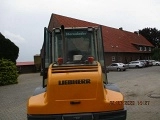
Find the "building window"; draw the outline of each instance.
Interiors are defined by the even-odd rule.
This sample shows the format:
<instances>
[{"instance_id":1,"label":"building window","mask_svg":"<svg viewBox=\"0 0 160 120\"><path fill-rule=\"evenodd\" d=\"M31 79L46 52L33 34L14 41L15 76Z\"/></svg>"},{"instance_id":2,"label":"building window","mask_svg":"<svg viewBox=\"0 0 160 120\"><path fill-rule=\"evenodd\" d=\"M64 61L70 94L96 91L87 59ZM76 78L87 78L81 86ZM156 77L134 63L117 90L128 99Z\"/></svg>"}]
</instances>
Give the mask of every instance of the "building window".
<instances>
[{"instance_id":1,"label":"building window","mask_svg":"<svg viewBox=\"0 0 160 120\"><path fill-rule=\"evenodd\" d=\"M145 46L144 49L145 52L147 50Z\"/></svg>"},{"instance_id":2,"label":"building window","mask_svg":"<svg viewBox=\"0 0 160 120\"><path fill-rule=\"evenodd\" d=\"M149 47L149 51L151 51L151 47Z\"/></svg>"},{"instance_id":3,"label":"building window","mask_svg":"<svg viewBox=\"0 0 160 120\"><path fill-rule=\"evenodd\" d=\"M115 61L115 56L112 56L112 61Z\"/></svg>"},{"instance_id":4,"label":"building window","mask_svg":"<svg viewBox=\"0 0 160 120\"><path fill-rule=\"evenodd\" d=\"M142 47L140 45L139 50L140 51L142 51Z\"/></svg>"}]
</instances>

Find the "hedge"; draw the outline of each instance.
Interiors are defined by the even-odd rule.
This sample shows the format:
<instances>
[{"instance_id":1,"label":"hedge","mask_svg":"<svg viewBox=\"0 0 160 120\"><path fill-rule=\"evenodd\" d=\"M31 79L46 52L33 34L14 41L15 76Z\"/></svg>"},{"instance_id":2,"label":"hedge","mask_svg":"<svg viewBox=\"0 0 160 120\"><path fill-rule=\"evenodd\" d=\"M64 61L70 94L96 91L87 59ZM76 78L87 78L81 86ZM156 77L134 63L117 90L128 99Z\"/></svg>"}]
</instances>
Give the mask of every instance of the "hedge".
<instances>
[{"instance_id":1,"label":"hedge","mask_svg":"<svg viewBox=\"0 0 160 120\"><path fill-rule=\"evenodd\" d=\"M0 62L0 86L12 84L14 84L18 83L18 77L17 68L15 64L14 62L13 64L13 62L6 59L1 59Z\"/></svg>"}]
</instances>

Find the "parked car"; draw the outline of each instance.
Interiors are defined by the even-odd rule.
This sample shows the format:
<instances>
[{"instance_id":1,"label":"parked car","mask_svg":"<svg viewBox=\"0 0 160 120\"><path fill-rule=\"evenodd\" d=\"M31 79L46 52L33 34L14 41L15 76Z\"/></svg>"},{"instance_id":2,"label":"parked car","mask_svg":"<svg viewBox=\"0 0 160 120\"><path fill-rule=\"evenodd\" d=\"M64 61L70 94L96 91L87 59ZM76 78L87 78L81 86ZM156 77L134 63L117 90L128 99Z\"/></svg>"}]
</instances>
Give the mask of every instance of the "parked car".
<instances>
[{"instance_id":1,"label":"parked car","mask_svg":"<svg viewBox=\"0 0 160 120\"><path fill-rule=\"evenodd\" d=\"M148 67L149 66L149 62L146 60L138 60L141 61L144 65L144 67Z\"/></svg>"},{"instance_id":2,"label":"parked car","mask_svg":"<svg viewBox=\"0 0 160 120\"><path fill-rule=\"evenodd\" d=\"M151 61L154 66L156 65L159 66L160 65L160 61L152 60Z\"/></svg>"},{"instance_id":3,"label":"parked car","mask_svg":"<svg viewBox=\"0 0 160 120\"><path fill-rule=\"evenodd\" d=\"M145 60L148 62L148 66L153 66L152 60Z\"/></svg>"},{"instance_id":4,"label":"parked car","mask_svg":"<svg viewBox=\"0 0 160 120\"><path fill-rule=\"evenodd\" d=\"M140 68L144 67L144 63L140 61L132 61L128 64L129 68Z\"/></svg>"},{"instance_id":5,"label":"parked car","mask_svg":"<svg viewBox=\"0 0 160 120\"><path fill-rule=\"evenodd\" d=\"M111 65L107 66L107 70L112 71L124 71L128 68L127 67L125 64L121 63L112 63Z\"/></svg>"}]
</instances>

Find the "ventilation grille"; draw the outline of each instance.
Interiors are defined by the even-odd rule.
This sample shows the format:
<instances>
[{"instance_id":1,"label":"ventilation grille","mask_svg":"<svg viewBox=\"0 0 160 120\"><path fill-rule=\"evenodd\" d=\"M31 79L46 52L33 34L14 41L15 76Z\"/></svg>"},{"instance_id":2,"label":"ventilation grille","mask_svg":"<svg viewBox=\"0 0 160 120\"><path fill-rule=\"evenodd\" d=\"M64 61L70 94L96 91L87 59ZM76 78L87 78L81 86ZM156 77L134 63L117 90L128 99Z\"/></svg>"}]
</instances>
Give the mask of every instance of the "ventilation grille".
<instances>
[{"instance_id":1,"label":"ventilation grille","mask_svg":"<svg viewBox=\"0 0 160 120\"><path fill-rule=\"evenodd\" d=\"M79 66L81 65L77 66L53 66L52 71L52 73L61 73L76 72L93 72L98 71L98 66L96 65L92 65L88 66L90 65L84 66Z\"/></svg>"}]
</instances>

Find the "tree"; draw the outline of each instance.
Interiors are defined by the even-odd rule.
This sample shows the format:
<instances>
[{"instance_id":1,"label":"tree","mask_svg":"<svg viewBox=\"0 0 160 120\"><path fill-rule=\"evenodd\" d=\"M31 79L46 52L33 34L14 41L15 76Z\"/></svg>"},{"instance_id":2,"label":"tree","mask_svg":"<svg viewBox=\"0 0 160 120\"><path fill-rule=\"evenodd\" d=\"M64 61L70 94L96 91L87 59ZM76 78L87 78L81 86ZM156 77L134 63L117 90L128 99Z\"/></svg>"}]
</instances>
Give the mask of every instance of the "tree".
<instances>
[{"instance_id":1,"label":"tree","mask_svg":"<svg viewBox=\"0 0 160 120\"><path fill-rule=\"evenodd\" d=\"M5 85L18 83L18 77L17 68L15 64L13 62L6 59L1 59L0 62L0 86Z\"/></svg>"},{"instance_id":2,"label":"tree","mask_svg":"<svg viewBox=\"0 0 160 120\"><path fill-rule=\"evenodd\" d=\"M139 30L139 33L143 36L149 41L157 48L160 48L160 31L159 31L155 28L145 28L141 30Z\"/></svg>"},{"instance_id":3,"label":"tree","mask_svg":"<svg viewBox=\"0 0 160 120\"><path fill-rule=\"evenodd\" d=\"M160 60L160 48L154 48L152 51L152 58L155 60Z\"/></svg>"},{"instance_id":4,"label":"tree","mask_svg":"<svg viewBox=\"0 0 160 120\"><path fill-rule=\"evenodd\" d=\"M8 39L6 39L0 32L0 59L4 58L5 59L11 60L12 62L16 63L16 59L18 58L19 50L19 48L12 42Z\"/></svg>"}]
</instances>

